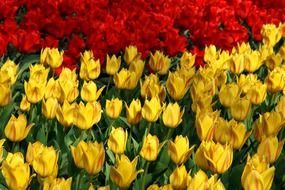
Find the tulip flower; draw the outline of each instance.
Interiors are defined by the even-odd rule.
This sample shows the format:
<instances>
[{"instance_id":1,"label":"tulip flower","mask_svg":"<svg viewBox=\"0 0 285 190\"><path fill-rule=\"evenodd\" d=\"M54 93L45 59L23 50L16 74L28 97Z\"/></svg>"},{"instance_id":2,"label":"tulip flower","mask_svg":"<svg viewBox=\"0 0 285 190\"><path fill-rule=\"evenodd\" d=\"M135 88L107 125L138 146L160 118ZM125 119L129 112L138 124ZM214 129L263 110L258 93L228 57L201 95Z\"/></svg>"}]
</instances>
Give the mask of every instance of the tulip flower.
<instances>
[{"instance_id":1,"label":"tulip flower","mask_svg":"<svg viewBox=\"0 0 285 190\"><path fill-rule=\"evenodd\" d=\"M145 160L150 161L154 161L156 160L161 148L158 137L155 135L148 134L145 139L144 139L142 148L140 152L140 154Z\"/></svg>"},{"instance_id":2,"label":"tulip flower","mask_svg":"<svg viewBox=\"0 0 285 190\"><path fill-rule=\"evenodd\" d=\"M276 161L281 153L285 140L284 138L282 141L278 142L278 138L276 136L274 137L273 136L269 137L263 138L257 149L257 154L261 155L259 156L264 156L268 162L273 163Z\"/></svg>"},{"instance_id":3,"label":"tulip flower","mask_svg":"<svg viewBox=\"0 0 285 190\"><path fill-rule=\"evenodd\" d=\"M17 73L19 65L20 64L15 64L15 62L10 60L9 57L1 67L0 72L0 83L4 83L12 85L15 84L15 83L17 79Z\"/></svg>"},{"instance_id":4,"label":"tulip flower","mask_svg":"<svg viewBox=\"0 0 285 190\"><path fill-rule=\"evenodd\" d=\"M175 189L186 189L188 184L189 183L191 179L190 174L189 176L186 170L186 167L183 165L180 166L177 166L177 167L172 173L169 178L170 179L170 183L174 190Z\"/></svg>"},{"instance_id":5,"label":"tulip flower","mask_svg":"<svg viewBox=\"0 0 285 190\"><path fill-rule=\"evenodd\" d=\"M63 60L63 53L65 52L61 51L61 52L56 48L50 48L52 49L48 49L47 52L45 61L50 67L54 69L54 68L58 68L62 64Z\"/></svg>"},{"instance_id":6,"label":"tulip flower","mask_svg":"<svg viewBox=\"0 0 285 190\"><path fill-rule=\"evenodd\" d=\"M121 100L118 98L113 98L110 100L106 100L105 109L107 116L113 119L117 119L119 116L122 110L122 100Z\"/></svg>"},{"instance_id":7,"label":"tulip flower","mask_svg":"<svg viewBox=\"0 0 285 190\"><path fill-rule=\"evenodd\" d=\"M78 96L79 95L78 84L79 86L78 80L74 80L66 79L61 80L61 78L58 79L60 94L59 102L64 102L66 100L70 103L74 101Z\"/></svg>"},{"instance_id":8,"label":"tulip flower","mask_svg":"<svg viewBox=\"0 0 285 190\"><path fill-rule=\"evenodd\" d=\"M195 125L197 133L198 136L201 141L204 140L212 140L213 138L214 132L216 127L216 123L219 115L219 112L200 112L196 114L196 116Z\"/></svg>"},{"instance_id":9,"label":"tulip flower","mask_svg":"<svg viewBox=\"0 0 285 190\"><path fill-rule=\"evenodd\" d=\"M89 82L84 81L84 83L81 89L81 93L80 94L83 101L88 102L92 102L97 100L101 94L105 87L106 86L104 86L97 90L97 86L96 85L93 81L89 81Z\"/></svg>"},{"instance_id":10,"label":"tulip flower","mask_svg":"<svg viewBox=\"0 0 285 190\"><path fill-rule=\"evenodd\" d=\"M283 95L279 100L279 101L276 106L275 109L276 112L280 112L281 113L283 118L285 118L285 96Z\"/></svg>"},{"instance_id":11,"label":"tulip flower","mask_svg":"<svg viewBox=\"0 0 285 190\"><path fill-rule=\"evenodd\" d=\"M92 51L85 51L81 56L80 62L81 62L80 70L79 74L81 79L86 80L86 81L93 80L99 77L101 70L100 60L98 59L95 61Z\"/></svg>"},{"instance_id":12,"label":"tulip flower","mask_svg":"<svg viewBox=\"0 0 285 190\"><path fill-rule=\"evenodd\" d=\"M9 84L1 84L0 82L0 92L1 90L0 97L0 107L2 107L8 105L10 103L12 96L12 94L11 89Z\"/></svg>"},{"instance_id":13,"label":"tulip flower","mask_svg":"<svg viewBox=\"0 0 285 190\"><path fill-rule=\"evenodd\" d=\"M65 127L69 127L70 126L74 123L75 119L76 109L75 103L71 104L68 103L68 101L64 101L63 105L58 107L56 114L56 117L59 123Z\"/></svg>"},{"instance_id":14,"label":"tulip flower","mask_svg":"<svg viewBox=\"0 0 285 190\"><path fill-rule=\"evenodd\" d=\"M63 101L63 97L64 98L62 93L62 89L61 88L58 80L54 80L54 78L50 78L47 83L46 87L45 96L44 94L45 99L47 99L51 97L56 98L58 101ZM64 102L60 102L62 103Z\"/></svg>"},{"instance_id":15,"label":"tulip flower","mask_svg":"<svg viewBox=\"0 0 285 190\"><path fill-rule=\"evenodd\" d=\"M107 143L109 148L116 154L123 154L126 148L127 138L128 140L128 135L127 131L120 127L115 129L115 128L112 127L112 129Z\"/></svg>"},{"instance_id":16,"label":"tulip flower","mask_svg":"<svg viewBox=\"0 0 285 190\"><path fill-rule=\"evenodd\" d=\"M130 63L138 59L140 59L141 55L141 53L139 53L137 47L131 45L125 48L124 59L127 64L130 65Z\"/></svg>"},{"instance_id":17,"label":"tulip flower","mask_svg":"<svg viewBox=\"0 0 285 190\"><path fill-rule=\"evenodd\" d=\"M2 162L3 158L3 149L4 149L3 145L5 141L5 139L1 139L0 142L0 164Z\"/></svg>"},{"instance_id":18,"label":"tulip flower","mask_svg":"<svg viewBox=\"0 0 285 190\"><path fill-rule=\"evenodd\" d=\"M115 166L111 167L110 172L110 177L111 179L119 188L124 189L128 188L131 184L136 178L138 173L140 173L143 171L141 170L137 171L136 168L138 160L138 157L135 157L131 162L128 157L124 155L120 155L122 156L117 157Z\"/></svg>"},{"instance_id":19,"label":"tulip flower","mask_svg":"<svg viewBox=\"0 0 285 190\"><path fill-rule=\"evenodd\" d=\"M54 98L51 97L46 100L46 102L43 98L42 107L42 112L44 116L48 119L52 119L55 118L57 110L59 106L58 100Z\"/></svg>"},{"instance_id":20,"label":"tulip flower","mask_svg":"<svg viewBox=\"0 0 285 190\"><path fill-rule=\"evenodd\" d=\"M163 122L166 127L175 128L182 122L182 117L184 113L184 109L183 108L181 112L180 109L180 108L178 103L169 103L165 109L164 108L162 116Z\"/></svg>"},{"instance_id":21,"label":"tulip flower","mask_svg":"<svg viewBox=\"0 0 285 190\"><path fill-rule=\"evenodd\" d=\"M145 98L151 98L157 96L158 96L161 101L165 101L164 100L166 96L166 91L164 86L160 84L160 82L158 76L154 74L150 74L149 76L146 76L144 82L140 81L140 92L142 97Z\"/></svg>"},{"instance_id":22,"label":"tulip flower","mask_svg":"<svg viewBox=\"0 0 285 190\"><path fill-rule=\"evenodd\" d=\"M124 89L133 90L137 85L138 81L137 74L133 71L128 70L124 68L120 70L120 72L114 74L113 79L114 83L116 87L116 88L120 89Z\"/></svg>"},{"instance_id":23,"label":"tulip flower","mask_svg":"<svg viewBox=\"0 0 285 190\"><path fill-rule=\"evenodd\" d=\"M245 190L253 190L251 189L258 190L269 190L271 187L273 181L275 169L275 166L269 167L269 165L264 158L263 160L259 155L255 154L252 158L248 156L246 165L245 166L241 177L241 181L242 185Z\"/></svg>"},{"instance_id":24,"label":"tulip flower","mask_svg":"<svg viewBox=\"0 0 285 190\"><path fill-rule=\"evenodd\" d=\"M130 63L129 68L130 71L135 73L136 78L136 82L137 80L138 82L141 77L144 71L145 62L143 60L139 59L136 60Z\"/></svg>"},{"instance_id":25,"label":"tulip flower","mask_svg":"<svg viewBox=\"0 0 285 190\"><path fill-rule=\"evenodd\" d=\"M193 67L195 62L196 55L193 55L189 52L185 51L182 55L182 57L180 59L179 66L180 64L181 68L187 69L187 70Z\"/></svg>"},{"instance_id":26,"label":"tulip flower","mask_svg":"<svg viewBox=\"0 0 285 190\"><path fill-rule=\"evenodd\" d=\"M235 83L232 83L228 84L222 85L219 93L219 98L220 102L223 106L228 107L232 106L239 97L239 93L240 94L238 85Z\"/></svg>"},{"instance_id":27,"label":"tulip flower","mask_svg":"<svg viewBox=\"0 0 285 190\"><path fill-rule=\"evenodd\" d=\"M245 54L244 59L244 69L247 71L252 73L258 70L262 64L260 53L259 51L253 51L249 53L247 53Z\"/></svg>"},{"instance_id":28,"label":"tulip flower","mask_svg":"<svg viewBox=\"0 0 285 190\"><path fill-rule=\"evenodd\" d=\"M46 60L47 54L50 49L51 48L47 47L43 49L41 49L40 58L40 64L45 65L47 65Z\"/></svg>"},{"instance_id":29,"label":"tulip flower","mask_svg":"<svg viewBox=\"0 0 285 190\"><path fill-rule=\"evenodd\" d=\"M282 27L280 27L281 25L278 27L277 27L273 24L266 24L261 28L261 32L263 39L262 41L265 46L269 48L272 47L281 39L282 35Z\"/></svg>"},{"instance_id":30,"label":"tulip flower","mask_svg":"<svg viewBox=\"0 0 285 190\"><path fill-rule=\"evenodd\" d=\"M171 60L169 57L164 55L163 52L159 51L156 51L155 54L150 53L150 57L149 64L150 68L155 72L156 72L161 75L163 75L167 74L170 66Z\"/></svg>"},{"instance_id":31,"label":"tulip flower","mask_svg":"<svg viewBox=\"0 0 285 190\"><path fill-rule=\"evenodd\" d=\"M142 117L148 121L149 122L156 122L159 117L163 109L163 108L160 103L160 101L158 97L154 97L150 99L152 100L147 100L146 98L144 105L142 109Z\"/></svg>"},{"instance_id":32,"label":"tulip flower","mask_svg":"<svg viewBox=\"0 0 285 190\"><path fill-rule=\"evenodd\" d=\"M25 93L29 102L34 104L40 101L41 101L44 96L45 90L45 84L39 82L34 80L30 80L27 82L26 80L24 83L24 87Z\"/></svg>"},{"instance_id":33,"label":"tulip flower","mask_svg":"<svg viewBox=\"0 0 285 190\"><path fill-rule=\"evenodd\" d=\"M32 144L30 142L28 145L26 155L26 161L30 164L32 164L33 160L42 152L43 152L43 151L45 147L43 144L38 141L36 141L36 142Z\"/></svg>"},{"instance_id":34,"label":"tulip flower","mask_svg":"<svg viewBox=\"0 0 285 190\"><path fill-rule=\"evenodd\" d=\"M243 54L235 54L235 56L234 54L230 60L229 59L230 71L235 74L239 74L243 72L244 71L245 63L245 55Z\"/></svg>"},{"instance_id":35,"label":"tulip flower","mask_svg":"<svg viewBox=\"0 0 285 190\"><path fill-rule=\"evenodd\" d=\"M179 165L184 164L192 153L193 149L194 149L194 145L189 148L189 141L187 137L188 136L184 137L181 135L175 137L175 141L174 142L172 141L169 142L168 151L168 153L171 159L175 164Z\"/></svg>"},{"instance_id":36,"label":"tulip flower","mask_svg":"<svg viewBox=\"0 0 285 190\"><path fill-rule=\"evenodd\" d=\"M266 98L267 92L267 88L266 84L262 84L261 82L257 82L254 86L251 86L251 87L248 91L246 95L248 99L249 99L252 104L257 105L261 104Z\"/></svg>"},{"instance_id":37,"label":"tulip flower","mask_svg":"<svg viewBox=\"0 0 285 190\"><path fill-rule=\"evenodd\" d=\"M112 55L111 59L109 55L107 55L106 68L106 70L107 74L112 75L113 75L118 72L119 69L121 64L121 56L118 57L118 58L114 55Z\"/></svg>"},{"instance_id":38,"label":"tulip flower","mask_svg":"<svg viewBox=\"0 0 285 190\"><path fill-rule=\"evenodd\" d=\"M43 190L71 190L72 179L71 177L67 179L62 178L58 178L51 180L53 181L44 180L43 186Z\"/></svg>"},{"instance_id":39,"label":"tulip flower","mask_svg":"<svg viewBox=\"0 0 285 190\"><path fill-rule=\"evenodd\" d=\"M247 94L248 90L257 83L259 83L262 82L257 79L257 75L255 74L250 74L244 75L246 74L241 74L237 80L237 84L240 90L241 90L241 94Z\"/></svg>"},{"instance_id":40,"label":"tulip flower","mask_svg":"<svg viewBox=\"0 0 285 190\"><path fill-rule=\"evenodd\" d=\"M130 105L129 107L125 102L126 111L127 119L127 120L129 124L134 125L139 123L142 117L141 112L141 103L139 99L135 99L137 100L132 100L131 104Z\"/></svg>"},{"instance_id":41,"label":"tulip flower","mask_svg":"<svg viewBox=\"0 0 285 190\"><path fill-rule=\"evenodd\" d=\"M277 67L272 70L274 71L269 72L265 80L265 84L267 84L267 90L272 93L275 93L282 90L284 88L285 84L285 71L279 67Z\"/></svg>"},{"instance_id":42,"label":"tulip flower","mask_svg":"<svg viewBox=\"0 0 285 190\"><path fill-rule=\"evenodd\" d=\"M25 115L24 114L20 114L17 119L13 114L10 118L6 126L4 131L5 135L10 141L17 142L21 141L26 138L30 130L34 124L31 124L27 125L27 120Z\"/></svg>"},{"instance_id":43,"label":"tulip flower","mask_svg":"<svg viewBox=\"0 0 285 190\"><path fill-rule=\"evenodd\" d=\"M188 85L186 80L176 73L172 73L170 72L167 79L166 84L167 91L172 98L176 101L177 101L183 98L188 90L189 89L189 85Z\"/></svg>"},{"instance_id":44,"label":"tulip flower","mask_svg":"<svg viewBox=\"0 0 285 190\"><path fill-rule=\"evenodd\" d=\"M238 98L235 102L230 108L230 112L232 117L236 120L238 121L242 121L246 119L251 110L251 102L246 98Z\"/></svg>"},{"instance_id":45,"label":"tulip flower","mask_svg":"<svg viewBox=\"0 0 285 190\"><path fill-rule=\"evenodd\" d=\"M26 95L25 94L22 98L22 99L20 103L20 109L22 112L26 112L30 110L30 109L31 104L30 103L27 99Z\"/></svg>"},{"instance_id":46,"label":"tulip flower","mask_svg":"<svg viewBox=\"0 0 285 190\"><path fill-rule=\"evenodd\" d=\"M29 164L24 162L24 158L21 152L19 152L12 154L13 153L8 153L6 160L4 160L1 168L1 171L5 179L8 188L12 190L27 189L28 186L31 180L30 173L30 169Z\"/></svg>"},{"instance_id":47,"label":"tulip flower","mask_svg":"<svg viewBox=\"0 0 285 190\"><path fill-rule=\"evenodd\" d=\"M44 65L40 64L36 64L34 65L30 65L29 68L30 73L29 78L29 80L33 80L38 82L39 83L45 84L47 81L48 76L49 72L49 68L45 68Z\"/></svg>"},{"instance_id":48,"label":"tulip flower","mask_svg":"<svg viewBox=\"0 0 285 190\"><path fill-rule=\"evenodd\" d=\"M268 56L265 62L266 66L271 70L272 70L277 67L281 66L282 62L282 58L283 59L281 55L279 54L270 54L272 55Z\"/></svg>"},{"instance_id":49,"label":"tulip flower","mask_svg":"<svg viewBox=\"0 0 285 190\"><path fill-rule=\"evenodd\" d=\"M231 165L232 164L233 156L233 151L231 147L227 145L222 145L218 143L217 144L212 141L202 141L199 147L196 152L195 157L195 161L198 166L203 169L206 170L210 169L212 172L221 174L227 171Z\"/></svg>"}]
</instances>

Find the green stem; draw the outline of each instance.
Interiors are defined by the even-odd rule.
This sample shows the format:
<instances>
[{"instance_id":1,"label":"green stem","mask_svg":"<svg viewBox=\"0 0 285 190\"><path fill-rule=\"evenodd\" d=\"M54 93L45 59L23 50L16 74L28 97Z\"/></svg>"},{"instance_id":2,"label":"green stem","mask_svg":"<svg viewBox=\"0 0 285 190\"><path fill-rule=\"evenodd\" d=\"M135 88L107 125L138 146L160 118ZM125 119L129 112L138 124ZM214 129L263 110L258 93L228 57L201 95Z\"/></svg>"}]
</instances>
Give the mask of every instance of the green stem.
<instances>
[{"instance_id":1,"label":"green stem","mask_svg":"<svg viewBox=\"0 0 285 190\"><path fill-rule=\"evenodd\" d=\"M107 85L106 92L108 92L110 84L111 84L112 78L113 77L109 77L108 84Z\"/></svg>"},{"instance_id":2,"label":"green stem","mask_svg":"<svg viewBox=\"0 0 285 190\"><path fill-rule=\"evenodd\" d=\"M146 166L144 170L144 172L142 182L142 189L145 189L146 176L147 176L149 166L150 162L147 161Z\"/></svg>"},{"instance_id":3,"label":"green stem","mask_svg":"<svg viewBox=\"0 0 285 190\"><path fill-rule=\"evenodd\" d=\"M82 178L83 176L82 171L80 171L77 183L77 185L76 189L79 190L81 189L81 184Z\"/></svg>"},{"instance_id":4,"label":"green stem","mask_svg":"<svg viewBox=\"0 0 285 190\"><path fill-rule=\"evenodd\" d=\"M172 128L169 128L168 131L166 138L166 140L169 140L170 136L171 138L172 132Z\"/></svg>"}]
</instances>

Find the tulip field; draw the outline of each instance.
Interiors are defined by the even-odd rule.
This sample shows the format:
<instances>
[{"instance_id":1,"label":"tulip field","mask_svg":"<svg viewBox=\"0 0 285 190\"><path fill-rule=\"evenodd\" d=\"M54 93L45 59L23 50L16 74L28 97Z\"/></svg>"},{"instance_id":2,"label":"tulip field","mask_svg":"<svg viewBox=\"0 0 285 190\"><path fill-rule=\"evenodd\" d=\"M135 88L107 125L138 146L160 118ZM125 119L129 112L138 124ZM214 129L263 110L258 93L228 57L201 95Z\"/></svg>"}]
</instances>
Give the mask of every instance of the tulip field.
<instances>
[{"instance_id":1,"label":"tulip field","mask_svg":"<svg viewBox=\"0 0 285 190\"><path fill-rule=\"evenodd\" d=\"M100 0L55 0L51 2L39 0L8 0L0 3L0 190L139 190L285 190L285 23L283 1L227 0L217 1L217 7L208 1L196 0L160 1L149 1L135 0L132 5L129 0L115 2Z\"/></svg>"}]
</instances>

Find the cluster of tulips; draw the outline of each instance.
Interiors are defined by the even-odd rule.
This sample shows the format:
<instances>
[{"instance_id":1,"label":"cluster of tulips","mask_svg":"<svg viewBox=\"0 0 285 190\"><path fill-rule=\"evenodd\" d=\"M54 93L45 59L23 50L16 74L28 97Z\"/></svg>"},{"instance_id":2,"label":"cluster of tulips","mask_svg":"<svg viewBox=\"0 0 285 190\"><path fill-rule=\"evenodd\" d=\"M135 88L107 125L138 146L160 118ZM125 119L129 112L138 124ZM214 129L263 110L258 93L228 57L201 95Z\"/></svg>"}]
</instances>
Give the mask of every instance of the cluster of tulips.
<instances>
[{"instance_id":1,"label":"cluster of tulips","mask_svg":"<svg viewBox=\"0 0 285 190\"><path fill-rule=\"evenodd\" d=\"M49 190L62 189L151 189L186 189L190 190L207 189L215 190L232 189L258 190L281 189L285 187L285 174L276 170L276 166L285 167L285 153L283 149L285 134L285 68L283 63L285 59L284 25L264 25L262 29L263 43L256 49L252 49L248 43L240 44L230 52L218 49L213 45L206 47L204 57L205 67L195 68L195 56L188 52L172 58L159 51L150 54L146 60L142 60L141 55L135 46L128 46L122 55L107 55L105 69L101 68L100 60L94 57L92 51L82 52L79 70L63 68L58 77L53 71L62 65L64 52L54 48L46 48L42 50L39 58L35 61L20 62L4 59L0 65L0 132L2 139L0 153L1 170L0 185L1 189L23 190L28 188ZM274 174L280 172L280 177Z\"/></svg>"}]
</instances>

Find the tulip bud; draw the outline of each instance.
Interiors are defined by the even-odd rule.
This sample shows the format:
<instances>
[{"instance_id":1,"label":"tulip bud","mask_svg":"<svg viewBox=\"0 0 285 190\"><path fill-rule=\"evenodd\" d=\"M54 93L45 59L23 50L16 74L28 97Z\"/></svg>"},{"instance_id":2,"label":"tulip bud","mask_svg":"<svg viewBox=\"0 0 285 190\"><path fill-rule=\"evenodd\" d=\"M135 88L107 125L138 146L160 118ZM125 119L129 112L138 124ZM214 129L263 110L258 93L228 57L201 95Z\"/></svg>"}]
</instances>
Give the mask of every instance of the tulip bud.
<instances>
[{"instance_id":1,"label":"tulip bud","mask_svg":"<svg viewBox=\"0 0 285 190\"><path fill-rule=\"evenodd\" d=\"M145 139L144 139L142 148L140 152L140 154L145 160L150 161L154 161L156 160L158 155L161 148L159 144L159 140L157 136L155 135L148 134Z\"/></svg>"},{"instance_id":2,"label":"tulip bud","mask_svg":"<svg viewBox=\"0 0 285 190\"><path fill-rule=\"evenodd\" d=\"M109 54L108 56L107 54L106 69L107 74L112 75L113 75L118 72L119 69L121 64L121 56L118 57L118 58L114 55L110 58Z\"/></svg>"},{"instance_id":3,"label":"tulip bud","mask_svg":"<svg viewBox=\"0 0 285 190\"><path fill-rule=\"evenodd\" d=\"M96 102L88 102L85 106L81 101L80 104L76 106L75 113L74 111L75 116L74 121L73 119L75 125L79 128L83 130L89 129L90 128L95 124L99 122L101 118L101 107L100 103Z\"/></svg>"},{"instance_id":4,"label":"tulip bud","mask_svg":"<svg viewBox=\"0 0 285 190\"><path fill-rule=\"evenodd\" d=\"M45 90L45 84L39 83L38 82L38 81L33 80L29 80L28 82L25 81L24 83L24 87L25 93L29 102L34 104L40 101L41 101L44 96Z\"/></svg>"},{"instance_id":5,"label":"tulip bud","mask_svg":"<svg viewBox=\"0 0 285 190\"><path fill-rule=\"evenodd\" d=\"M105 87L106 86L104 86L97 91L97 87L95 83L93 81L89 81L88 84L85 80L84 83L81 89L81 97L83 101L88 102L96 101L98 99Z\"/></svg>"},{"instance_id":6,"label":"tulip bud","mask_svg":"<svg viewBox=\"0 0 285 190\"><path fill-rule=\"evenodd\" d=\"M177 166L177 167L170 176L170 184L172 185L173 189L186 189L187 186L191 179L191 178L188 174L184 165L180 165L182 166Z\"/></svg>"},{"instance_id":7,"label":"tulip bud","mask_svg":"<svg viewBox=\"0 0 285 190\"><path fill-rule=\"evenodd\" d=\"M121 157L117 157L115 166L111 167L110 172L110 177L113 183L115 183L119 188L123 189L127 189L130 185L136 178L138 173L142 172L141 171L137 171L136 169L138 158L139 157L135 157L133 161L131 162L127 156L123 155L119 156Z\"/></svg>"},{"instance_id":8,"label":"tulip bud","mask_svg":"<svg viewBox=\"0 0 285 190\"><path fill-rule=\"evenodd\" d=\"M268 162L273 163L276 161L281 153L285 140L283 139L282 141L278 142L278 138L275 136L276 137L271 136L263 139L262 140L257 149L257 154L261 155L259 156L264 156Z\"/></svg>"},{"instance_id":9,"label":"tulip bud","mask_svg":"<svg viewBox=\"0 0 285 190\"><path fill-rule=\"evenodd\" d=\"M12 154L13 153L8 153L8 154L5 161L4 159L1 169L3 175L5 179L7 185L9 189L14 190L23 189L27 189L28 186L31 180L30 173L30 168L28 163L24 163L24 158L21 152L19 152Z\"/></svg>"},{"instance_id":10,"label":"tulip bud","mask_svg":"<svg viewBox=\"0 0 285 190\"><path fill-rule=\"evenodd\" d=\"M250 113L251 109L251 102L246 98L239 98L230 108L230 112L232 117L236 120L241 121L245 120L248 114Z\"/></svg>"},{"instance_id":11,"label":"tulip bud","mask_svg":"<svg viewBox=\"0 0 285 190\"><path fill-rule=\"evenodd\" d=\"M21 141L26 138L31 128L34 124L29 124L27 127L27 120L25 115L24 114L20 114L17 119L13 114L10 118L6 126L4 131L5 135L10 141L17 142Z\"/></svg>"},{"instance_id":12,"label":"tulip bud","mask_svg":"<svg viewBox=\"0 0 285 190\"><path fill-rule=\"evenodd\" d=\"M71 177L67 179L62 178L58 178L51 180L53 181L44 180L43 186L43 190L71 190L72 178L73 177Z\"/></svg>"},{"instance_id":13,"label":"tulip bud","mask_svg":"<svg viewBox=\"0 0 285 190\"><path fill-rule=\"evenodd\" d=\"M167 91L172 98L176 101L177 101L183 98L187 92L189 88L189 85L187 85L187 81L179 75L176 73L172 73L170 72L167 79L166 84Z\"/></svg>"},{"instance_id":14,"label":"tulip bud","mask_svg":"<svg viewBox=\"0 0 285 190\"><path fill-rule=\"evenodd\" d=\"M0 83L0 107L2 107L8 105L10 103L12 94L11 89L9 84L2 84Z\"/></svg>"},{"instance_id":15,"label":"tulip bud","mask_svg":"<svg viewBox=\"0 0 285 190\"><path fill-rule=\"evenodd\" d=\"M151 74L148 76L146 76L144 82L140 81L140 88L141 96L144 98L151 98L157 96L158 96L161 101L165 101L164 100L166 96L166 91L164 86L160 84L159 78L155 74Z\"/></svg>"},{"instance_id":16,"label":"tulip bud","mask_svg":"<svg viewBox=\"0 0 285 190\"><path fill-rule=\"evenodd\" d=\"M80 59L81 64L80 68L80 72L79 74L81 79L86 80L86 81L93 80L99 77L101 68L100 61L98 58L95 62L95 60L92 51L85 51L82 56L82 53L81 56L81 61Z\"/></svg>"},{"instance_id":17,"label":"tulip bud","mask_svg":"<svg viewBox=\"0 0 285 190\"><path fill-rule=\"evenodd\" d=\"M107 116L113 119L117 119L119 117L122 110L122 100L121 100L117 98L113 98L110 100L106 100L105 109Z\"/></svg>"},{"instance_id":18,"label":"tulip bud","mask_svg":"<svg viewBox=\"0 0 285 190\"><path fill-rule=\"evenodd\" d=\"M187 137L188 136L184 137L181 135L175 137L175 141L174 142L172 141L169 142L168 153L171 159L175 164L180 165L185 163L191 154L194 148L194 145L189 148L189 141Z\"/></svg>"},{"instance_id":19,"label":"tulip bud","mask_svg":"<svg viewBox=\"0 0 285 190\"><path fill-rule=\"evenodd\" d=\"M21 102L20 103L20 109L22 112L26 112L30 110L30 105L31 105L29 101L28 102L27 98L25 94L22 98Z\"/></svg>"},{"instance_id":20,"label":"tulip bud","mask_svg":"<svg viewBox=\"0 0 285 190\"><path fill-rule=\"evenodd\" d=\"M48 64L46 62L47 53L50 49L51 48L47 47L43 49L41 49L40 58L40 64L44 65Z\"/></svg>"},{"instance_id":21,"label":"tulip bud","mask_svg":"<svg viewBox=\"0 0 285 190\"><path fill-rule=\"evenodd\" d=\"M285 84L285 72L279 67L275 67L273 71L269 72L265 80L266 85L267 83L267 88L269 92L274 93L275 93L282 90L284 88Z\"/></svg>"},{"instance_id":22,"label":"tulip bud","mask_svg":"<svg viewBox=\"0 0 285 190\"><path fill-rule=\"evenodd\" d=\"M0 164L2 162L3 158L3 148L4 150L3 145L5 141L5 139L1 139L0 142Z\"/></svg>"},{"instance_id":23,"label":"tulip bud","mask_svg":"<svg viewBox=\"0 0 285 190\"><path fill-rule=\"evenodd\" d=\"M171 60L169 57L164 55L163 52L159 51L156 51L154 55L151 53L150 52L150 57L149 64L150 68L155 72L156 72L161 75L163 75L167 74L168 71L170 66Z\"/></svg>"},{"instance_id":24,"label":"tulip bud","mask_svg":"<svg viewBox=\"0 0 285 190\"><path fill-rule=\"evenodd\" d=\"M125 62L129 65L132 62L138 59L140 59L141 55L141 53L139 53L137 47L131 45L125 48L124 58Z\"/></svg>"},{"instance_id":25,"label":"tulip bud","mask_svg":"<svg viewBox=\"0 0 285 190\"><path fill-rule=\"evenodd\" d=\"M162 115L163 121L163 122L166 127L175 128L182 122L182 117L184 113L184 109L181 111L178 103L169 103L165 109L164 110Z\"/></svg>"},{"instance_id":26,"label":"tulip bud","mask_svg":"<svg viewBox=\"0 0 285 190\"><path fill-rule=\"evenodd\" d=\"M142 117L148 121L149 122L156 122L159 117L161 113L163 108L162 107L160 103L160 102L159 98L156 97L152 97L150 101L146 99L144 105L142 109Z\"/></svg>"},{"instance_id":27,"label":"tulip bud","mask_svg":"<svg viewBox=\"0 0 285 190\"><path fill-rule=\"evenodd\" d=\"M231 166L233 158L233 151L231 147L227 145L222 145L218 143L216 144L212 141L202 141L199 147L196 152L195 157L195 161L198 166L203 169L206 170L210 169L212 172L221 174L227 171L230 166Z\"/></svg>"},{"instance_id":28,"label":"tulip bud","mask_svg":"<svg viewBox=\"0 0 285 190\"><path fill-rule=\"evenodd\" d=\"M214 133L216 124L219 114L219 112L200 112L196 114L196 116L195 125L197 133L198 136L201 141L204 140L212 140L213 138Z\"/></svg>"},{"instance_id":29,"label":"tulip bud","mask_svg":"<svg viewBox=\"0 0 285 190\"><path fill-rule=\"evenodd\" d=\"M235 83L232 83L223 85L222 86L219 93L219 98L220 102L223 106L228 107L232 106L239 97L239 88L237 84Z\"/></svg>"},{"instance_id":30,"label":"tulip bud","mask_svg":"<svg viewBox=\"0 0 285 190\"><path fill-rule=\"evenodd\" d=\"M72 104L70 104L66 101L64 101L63 105L58 107L56 114L56 117L59 123L65 127L67 127L71 126L74 122L75 119L74 118L76 114L75 110L75 106L76 107L74 103Z\"/></svg>"},{"instance_id":31,"label":"tulip bud","mask_svg":"<svg viewBox=\"0 0 285 190\"><path fill-rule=\"evenodd\" d=\"M246 95L248 99L249 99L252 104L258 105L262 103L266 98L267 92L267 88L266 84L261 84L263 83L259 82L257 83L248 90L247 95Z\"/></svg>"},{"instance_id":32,"label":"tulip bud","mask_svg":"<svg viewBox=\"0 0 285 190\"><path fill-rule=\"evenodd\" d=\"M126 131L122 128L121 127L117 128L116 129L112 127L112 128L108 141L108 147L116 154L123 154L126 148L127 138L128 140L128 135L127 131Z\"/></svg>"},{"instance_id":33,"label":"tulip bud","mask_svg":"<svg viewBox=\"0 0 285 190\"><path fill-rule=\"evenodd\" d=\"M273 181L275 169L274 166L269 168L269 164L266 161L256 154L251 158L248 156L246 165L245 166L241 177L241 181L242 185L245 190L253 190L251 189L258 190L269 190L271 187Z\"/></svg>"},{"instance_id":34,"label":"tulip bud","mask_svg":"<svg viewBox=\"0 0 285 190\"><path fill-rule=\"evenodd\" d=\"M46 100L43 100L42 105L42 112L44 116L48 119L52 119L55 118L57 109L58 109L59 105L58 101L57 100L57 99L51 97L49 98L45 101Z\"/></svg>"},{"instance_id":35,"label":"tulip bud","mask_svg":"<svg viewBox=\"0 0 285 190\"><path fill-rule=\"evenodd\" d=\"M193 55L189 52L184 52L182 55L181 59L180 57L180 61L179 63L181 67L181 68L185 69L189 69L193 67L195 62L196 55Z\"/></svg>"},{"instance_id":36,"label":"tulip bud","mask_svg":"<svg viewBox=\"0 0 285 190\"><path fill-rule=\"evenodd\" d=\"M61 51L61 52L56 48L50 48L52 49L48 49L47 52L45 61L50 67L54 69L54 68L58 68L62 64L63 60L63 53L65 52Z\"/></svg>"},{"instance_id":37,"label":"tulip bud","mask_svg":"<svg viewBox=\"0 0 285 190\"><path fill-rule=\"evenodd\" d=\"M114 85L115 83L116 88L121 89L125 89L132 90L137 86L138 80L135 72L133 71L128 70L124 68L118 73L115 73L113 77Z\"/></svg>"},{"instance_id":38,"label":"tulip bud","mask_svg":"<svg viewBox=\"0 0 285 190\"><path fill-rule=\"evenodd\" d=\"M0 70L0 83L4 83L12 85L16 82L17 78L17 73L19 65L17 63L16 65L14 61L12 61L8 58L4 64L2 66ZM2 75L6 75L5 77Z\"/></svg>"},{"instance_id":39,"label":"tulip bud","mask_svg":"<svg viewBox=\"0 0 285 190\"><path fill-rule=\"evenodd\" d=\"M57 176L58 167L57 163L59 155L59 151L58 153L52 146L50 147L44 147L41 152L37 153L32 161L32 164L33 168L37 174L44 178L52 176L55 177Z\"/></svg>"},{"instance_id":40,"label":"tulip bud","mask_svg":"<svg viewBox=\"0 0 285 190\"><path fill-rule=\"evenodd\" d=\"M139 99L133 100L135 99L133 99L129 107L128 106L125 102L126 111L127 119L127 120L129 124L134 125L139 123L142 117L141 112L141 103Z\"/></svg>"}]
</instances>

